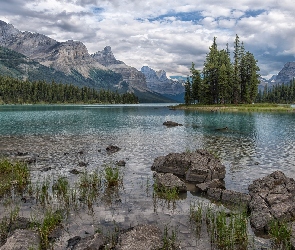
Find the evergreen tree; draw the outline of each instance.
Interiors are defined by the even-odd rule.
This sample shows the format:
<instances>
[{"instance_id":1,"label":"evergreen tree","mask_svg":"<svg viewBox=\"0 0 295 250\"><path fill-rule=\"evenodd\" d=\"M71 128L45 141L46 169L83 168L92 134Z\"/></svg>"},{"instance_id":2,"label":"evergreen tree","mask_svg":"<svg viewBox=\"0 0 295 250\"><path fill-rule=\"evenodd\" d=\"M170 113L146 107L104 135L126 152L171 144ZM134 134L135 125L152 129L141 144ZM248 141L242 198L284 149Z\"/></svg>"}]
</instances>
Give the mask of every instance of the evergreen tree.
<instances>
[{"instance_id":1,"label":"evergreen tree","mask_svg":"<svg viewBox=\"0 0 295 250\"><path fill-rule=\"evenodd\" d=\"M192 67L190 69L191 75L192 73L191 79L192 77L191 94L191 99L195 102L193 103L197 102L195 101L200 102L201 88L202 80L200 74L200 73L196 68L195 70L195 65L196 64L192 63Z\"/></svg>"},{"instance_id":2,"label":"evergreen tree","mask_svg":"<svg viewBox=\"0 0 295 250\"><path fill-rule=\"evenodd\" d=\"M191 83L189 77L187 77L187 80L185 86L185 104L187 105L191 104Z\"/></svg>"},{"instance_id":3,"label":"evergreen tree","mask_svg":"<svg viewBox=\"0 0 295 250\"><path fill-rule=\"evenodd\" d=\"M239 37L237 34L234 43L234 53L233 72L233 87L232 85L233 91L232 102L236 104L240 102L241 83L240 72L241 51L240 40L239 42Z\"/></svg>"},{"instance_id":4,"label":"evergreen tree","mask_svg":"<svg viewBox=\"0 0 295 250\"><path fill-rule=\"evenodd\" d=\"M214 37L213 42L209 49L209 53L207 54L206 59L204 63L203 74L203 82L205 90L209 90L208 92L204 93L206 96L206 103L209 104L218 103L219 92L218 79L218 60L219 52L217 48L216 37Z\"/></svg>"}]
</instances>

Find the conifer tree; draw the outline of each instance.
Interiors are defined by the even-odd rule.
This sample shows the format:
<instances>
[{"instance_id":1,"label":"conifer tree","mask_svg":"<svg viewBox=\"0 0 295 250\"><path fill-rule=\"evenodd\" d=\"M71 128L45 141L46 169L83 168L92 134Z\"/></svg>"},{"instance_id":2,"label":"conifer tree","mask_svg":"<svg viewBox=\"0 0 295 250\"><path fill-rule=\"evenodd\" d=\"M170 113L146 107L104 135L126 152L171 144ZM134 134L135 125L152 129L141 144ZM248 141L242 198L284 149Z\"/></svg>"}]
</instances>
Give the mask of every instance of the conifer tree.
<instances>
[{"instance_id":1,"label":"conifer tree","mask_svg":"<svg viewBox=\"0 0 295 250\"><path fill-rule=\"evenodd\" d=\"M189 77L187 77L187 80L185 84L185 104L187 105L191 104L191 83Z\"/></svg>"},{"instance_id":2,"label":"conifer tree","mask_svg":"<svg viewBox=\"0 0 295 250\"><path fill-rule=\"evenodd\" d=\"M191 92L191 98L195 104L196 100L198 102L200 102L201 89L202 85L201 87L202 82L201 78L200 73L196 68L195 70L195 65L196 64L192 63L192 67L190 69L191 75L192 73L191 79L192 77Z\"/></svg>"}]
</instances>

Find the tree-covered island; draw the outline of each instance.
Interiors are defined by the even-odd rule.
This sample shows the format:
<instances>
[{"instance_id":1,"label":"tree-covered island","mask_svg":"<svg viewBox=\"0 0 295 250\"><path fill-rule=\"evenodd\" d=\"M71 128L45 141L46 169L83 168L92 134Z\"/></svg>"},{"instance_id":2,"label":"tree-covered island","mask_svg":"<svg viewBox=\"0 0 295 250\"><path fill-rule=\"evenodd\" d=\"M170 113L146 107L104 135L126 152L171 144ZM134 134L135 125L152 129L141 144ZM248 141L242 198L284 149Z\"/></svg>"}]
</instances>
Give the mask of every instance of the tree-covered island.
<instances>
[{"instance_id":1,"label":"tree-covered island","mask_svg":"<svg viewBox=\"0 0 295 250\"><path fill-rule=\"evenodd\" d=\"M224 49L219 50L217 44L217 39L215 36L204 63L204 68L200 71L196 69L193 62L190 70L191 74L187 79L185 86L185 97L184 99L185 105L180 105L180 108L192 108L206 110L247 110L291 110L290 106L274 105L277 104L287 104L294 103L295 99L295 80L291 81L288 85L277 85L271 88L265 87L263 91L258 91L259 77L259 68L256 60L253 54L246 50L242 41L241 43L237 34L234 43L234 48L232 61L228 46Z\"/></svg>"}]
</instances>

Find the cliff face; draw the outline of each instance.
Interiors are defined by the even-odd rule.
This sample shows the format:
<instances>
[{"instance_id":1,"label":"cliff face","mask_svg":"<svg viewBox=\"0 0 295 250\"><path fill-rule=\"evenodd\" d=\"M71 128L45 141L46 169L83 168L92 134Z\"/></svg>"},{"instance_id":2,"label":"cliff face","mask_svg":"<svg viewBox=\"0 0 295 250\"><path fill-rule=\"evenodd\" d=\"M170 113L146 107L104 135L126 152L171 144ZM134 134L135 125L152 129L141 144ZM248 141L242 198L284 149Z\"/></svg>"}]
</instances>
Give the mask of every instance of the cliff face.
<instances>
[{"instance_id":1,"label":"cliff face","mask_svg":"<svg viewBox=\"0 0 295 250\"><path fill-rule=\"evenodd\" d=\"M184 87L181 82L173 80L167 78L166 73L164 70L155 71L147 66L143 66L140 71L145 75L147 84L147 87L151 90L161 94L168 95L177 95L183 93L184 93Z\"/></svg>"}]
</instances>

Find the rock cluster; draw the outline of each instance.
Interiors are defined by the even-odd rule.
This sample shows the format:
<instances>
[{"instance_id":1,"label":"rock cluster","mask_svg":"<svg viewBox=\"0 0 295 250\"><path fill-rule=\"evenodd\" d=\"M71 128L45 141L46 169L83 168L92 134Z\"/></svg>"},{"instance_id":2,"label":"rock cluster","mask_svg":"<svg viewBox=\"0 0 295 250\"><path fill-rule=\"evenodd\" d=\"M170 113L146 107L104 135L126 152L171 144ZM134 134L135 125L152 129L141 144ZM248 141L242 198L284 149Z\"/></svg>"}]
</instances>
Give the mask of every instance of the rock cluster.
<instances>
[{"instance_id":1,"label":"rock cluster","mask_svg":"<svg viewBox=\"0 0 295 250\"><path fill-rule=\"evenodd\" d=\"M268 224L272 219L283 220L288 221L295 217L295 183L294 179L286 177L285 174L280 171L276 171L271 174L266 176L263 178L255 180L248 188L251 199L249 206L251 213L250 218L250 222L253 228L257 231L264 231L268 229Z\"/></svg>"},{"instance_id":2,"label":"rock cluster","mask_svg":"<svg viewBox=\"0 0 295 250\"><path fill-rule=\"evenodd\" d=\"M160 156L155 159L153 164L151 168L154 171L162 173L171 173L181 177L185 180L189 182L198 183L202 183L210 181L217 179L223 180L225 176L225 167L216 157L205 150L197 150L194 152L170 153L165 156Z\"/></svg>"}]
</instances>

